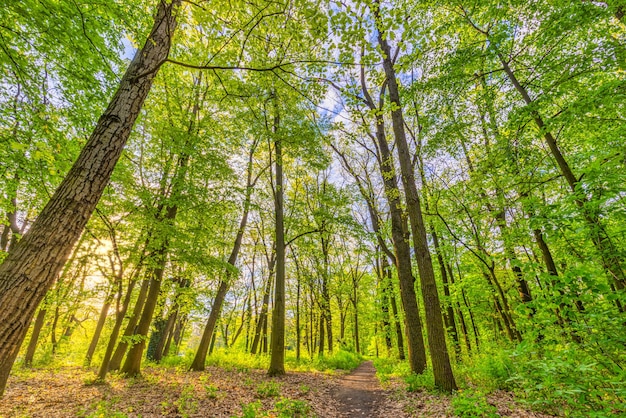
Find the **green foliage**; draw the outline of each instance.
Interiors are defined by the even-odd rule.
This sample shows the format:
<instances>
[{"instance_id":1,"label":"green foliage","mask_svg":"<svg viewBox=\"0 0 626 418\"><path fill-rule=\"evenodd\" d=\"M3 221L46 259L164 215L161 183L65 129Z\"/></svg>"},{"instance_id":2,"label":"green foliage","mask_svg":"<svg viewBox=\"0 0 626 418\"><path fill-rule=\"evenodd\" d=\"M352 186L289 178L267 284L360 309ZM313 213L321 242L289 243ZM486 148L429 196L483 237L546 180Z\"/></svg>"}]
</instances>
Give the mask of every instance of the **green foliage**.
<instances>
[{"instance_id":1,"label":"green foliage","mask_svg":"<svg viewBox=\"0 0 626 418\"><path fill-rule=\"evenodd\" d=\"M281 384L271 380L267 381L260 382L256 389L256 393L258 397L263 398L276 397L280 395Z\"/></svg>"},{"instance_id":2,"label":"green foliage","mask_svg":"<svg viewBox=\"0 0 626 418\"><path fill-rule=\"evenodd\" d=\"M383 357L374 359L373 363L376 369L376 374L381 384L387 383L391 377L397 377L408 378L412 375L409 364L405 361L401 361L396 358L381 358Z\"/></svg>"},{"instance_id":3,"label":"green foliage","mask_svg":"<svg viewBox=\"0 0 626 418\"><path fill-rule=\"evenodd\" d=\"M79 416L86 418L127 418L128 415L115 409L115 400L101 400L95 403L95 410L92 412L84 412ZM94 406L91 407L94 408Z\"/></svg>"},{"instance_id":4,"label":"green foliage","mask_svg":"<svg viewBox=\"0 0 626 418\"><path fill-rule=\"evenodd\" d=\"M259 401L256 401L241 405L242 409L242 414L238 417L243 418L256 418L265 417L269 415L263 411L263 404Z\"/></svg>"},{"instance_id":5,"label":"green foliage","mask_svg":"<svg viewBox=\"0 0 626 418\"><path fill-rule=\"evenodd\" d=\"M213 399L217 399L220 394L220 389L216 386L212 384L206 384L206 383L202 386L204 386L205 391L208 398Z\"/></svg>"},{"instance_id":6,"label":"green foliage","mask_svg":"<svg viewBox=\"0 0 626 418\"><path fill-rule=\"evenodd\" d=\"M333 370L337 369L342 370L353 370L361 364L362 358L359 354L348 351L340 350L326 356L318 357L314 362L315 367L319 370Z\"/></svg>"},{"instance_id":7,"label":"green foliage","mask_svg":"<svg viewBox=\"0 0 626 418\"><path fill-rule=\"evenodd\" d=\"M494 418L498 417L497 410L494 406L488 403L484 392L472 389L466 389L457 392L452 399L451 403L454 415L463 418Z\"/></svg>"},{"instance_id":8,"label":"green foliage","mask_svg":"<svg viewBox=\"0 0 626 418\"><path fill-rule=\"evenodd\" d=\"M460 373L474 386L480 387L488 391L499 389L507 390L511 388L511 384L510 379L515 369L514 359L510 350L498 349L494 347L473 356L466 362L460 366Z\"/></svg>"},{"instance_id":9,"label":"green foliage","mask_svg":"<svg viewBox=\"0 0 626 418\"><path fill-rule=\"evenodd\" d=\"M192 350L186 350L184 353L176 355L169 355L162 358L159 364L164 367L174 367L180 370L187 370L192 361L195 354Z\"/></svg>"},{"instance_id":10,"label":"green foliage","mask_svg":"<svg viewBox=\"0 0 626 418\"><path fill-rule=\"evenodd\" d=\"M416 392L424 390L432 391L435 390L434 377L431 369L426 369L423 374L418 374L412 373L404 377L404 379L407 384L407 391L412 392Z\"/></svg>"},{"instance_id":11,"label":"green foliage","mask_svg":"<svg viewBox=\"0 0 626 418\"><path fill-rule=\"evenodd\" d=\"M184 386L179 397L174 403L177 408L178 413L184 418L188 418L188 417L196 412L198 408L198 404L195 398L196 397L195 390L194 386L190 384Z\"/></svg>"},{"instance_id":12,"label":"green foliage","mask_svg":"<svg viewBox=\"0 0 626 418\"><path fill-rule=\"evenodd\" d=\"M304 401L285 398L281 398L280 400L276 402L275 411L278 417L285 418L302 418L309 417L311 407Z\"/></svg>"},{"instance_id":13,"label":"green foliage","mask_svg":"<svg viewBox=\"0 0 626 418\"><path fill-rule=\"evenodd\" d=\"M216 366L224 368L227 370L236 370L242 372L252 369L266 369L269 364L269 358L265 355L254 355L242 351L234 350L227 350L221 349L219 350L215 350L207 359L205 364L208 366Z\"/></svg>"},{"instance_id":14,"label":"green foliage","mask_svg":"<svg viewBox=\"0 0 626 418\"><path fill-rule=\"evenodd\" d=\"M516 368L509 381L521 401L535 408L558 414L564 413L568 416L582 417L593 416L598 417L617 414L626 411L626 374L622 372L615 374L610 373L593 359L578 350L562 349L542 358L535 358L531 353L520 350L516 354Z\"/></svg>"}]
</instances>

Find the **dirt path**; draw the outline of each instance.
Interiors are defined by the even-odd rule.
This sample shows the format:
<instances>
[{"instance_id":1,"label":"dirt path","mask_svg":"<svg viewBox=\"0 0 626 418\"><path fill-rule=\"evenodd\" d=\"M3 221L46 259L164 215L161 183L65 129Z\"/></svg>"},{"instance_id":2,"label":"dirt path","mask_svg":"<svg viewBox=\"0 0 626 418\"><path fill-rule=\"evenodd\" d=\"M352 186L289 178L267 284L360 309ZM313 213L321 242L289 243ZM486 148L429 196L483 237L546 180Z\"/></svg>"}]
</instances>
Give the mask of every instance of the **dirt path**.
<instances>
[{"instance_id":1,"label":"dirt path","mask_svg":"<svg viewBox=\"0 0 626 418\"><path fill-rule=\"evenodd\" d=\"M364 362L350 374L344 377L340 382L334 397L339 403L339 411L342 417L383 417L378 410L384 400L384 396L377 379L375 375L376 371L371 361Z\"/></svg>"}]
</instances>

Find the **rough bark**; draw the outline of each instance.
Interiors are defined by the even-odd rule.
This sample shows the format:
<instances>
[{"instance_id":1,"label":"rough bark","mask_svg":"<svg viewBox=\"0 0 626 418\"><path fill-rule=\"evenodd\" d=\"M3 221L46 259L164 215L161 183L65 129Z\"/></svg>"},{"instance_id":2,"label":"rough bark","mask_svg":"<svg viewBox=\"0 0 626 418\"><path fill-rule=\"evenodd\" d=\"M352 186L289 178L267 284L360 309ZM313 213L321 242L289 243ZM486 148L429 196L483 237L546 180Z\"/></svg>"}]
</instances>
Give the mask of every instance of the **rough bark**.
<instances>
[{"instance_id":1,"label":"rough bark","mask_svg":"<svg viewBox=\"0 0 626 418\"><path fill-rule=\"evenodd\" d=\"M426 317L426 323L428 334L429 347L436 387L449 393L457 388L452 369L447 348L440 304L430 252L427 242L425 223L423 217L412 164L404 126L404 119L395 70L392 62L391 49L387 41L385 32L381 29L380 2L375 0L371 7L377 23L377 39L383 55L383 66L389 91L389 97L392 105L391 118L401 170L401 177L406 197L407 212L409 216L415 255L419 273Z\"/></svg>"},{"instance_id":2,"label":"rough bark","mask_svg":"<svg viewBox=\"0 0 626 418\"><path fill-rule=\"evenodd\" d=\"M91 136L71 169L32 226L10 252L0 267L0 362L0 396L4 391L7 379L36 308L62 269L108 182L142 106L150 90L154 77L168 56L172 37L176 24L176 12L182 0L172 0L171 3L160 1L153 27L143 48L138 51L121 81L118 89L109 105L99 120Z\"/></svg>"},{"instance_id":3,"label":"rough bark","mask_svg":"<svg viewBox=\"0 0 626 418\"><path fill-rule=\"evenodd\" d=\"M400 294L405 313L407 343L408 349L409 363L412 371L419 374L426 369L426 356L421 323L415 290L415 282L412 271L409 242L409 233L407 229L398 186L398 181L389 145L386 138L385 123L381 111L384 99L384 86L380 94L378 108L374 103L365 85L365 76L363 68L361 74L362 89L366 102L371 110L376 111L376 124L375 141L380 153L378 163L382 178L386 197L390 210L392 229L392 237L395 253L395 262L397 269L400 288Z\"/></svg>"}]
</instances>

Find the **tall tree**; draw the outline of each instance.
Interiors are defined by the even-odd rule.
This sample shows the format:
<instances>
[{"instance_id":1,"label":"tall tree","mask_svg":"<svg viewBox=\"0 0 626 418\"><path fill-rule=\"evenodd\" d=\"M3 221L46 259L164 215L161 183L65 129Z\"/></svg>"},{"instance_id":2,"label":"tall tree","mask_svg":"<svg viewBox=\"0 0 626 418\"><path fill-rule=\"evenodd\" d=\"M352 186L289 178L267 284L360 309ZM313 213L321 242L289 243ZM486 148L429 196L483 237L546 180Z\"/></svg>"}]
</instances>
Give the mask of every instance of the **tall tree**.
<instances>
[{"instance_id":1,"label":"tall tree","mask_svg":"<svg viewBox=\"0 0 626 418\"><path fill-rule=\"evenodd\" d=\"M35 222L9 254L0 266L0 303L3 307L0 317L0 395L4 392L9 373L17 355L37 306L58 275L94 209L109 179L159 69L167 58L176 24L176 16L181 0L159 1L154 25L143 48L137 52L125 74L116 93L95 128L90 138L74 165Z\"/></svg>"}]
</instances>

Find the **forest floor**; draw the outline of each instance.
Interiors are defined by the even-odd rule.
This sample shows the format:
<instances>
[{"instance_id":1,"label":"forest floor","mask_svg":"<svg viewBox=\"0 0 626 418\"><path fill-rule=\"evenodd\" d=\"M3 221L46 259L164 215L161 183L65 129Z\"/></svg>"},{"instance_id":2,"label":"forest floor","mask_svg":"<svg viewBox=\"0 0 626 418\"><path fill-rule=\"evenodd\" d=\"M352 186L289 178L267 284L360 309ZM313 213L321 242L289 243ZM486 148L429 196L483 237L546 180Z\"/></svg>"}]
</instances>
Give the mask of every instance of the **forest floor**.
<instances>
[{"instance_id":1,"label":"forest floor","mask_svg":"<svg viewBox=\"0 0 626 418\"><path fill-rule=\"evenodd\" d=\"M375 370L371 362L365 362L350 374L340 371L329 373L292 371L282 377L270 379L263 370L240 368L209 367L203 372L189 372L179 368L146 367L141 378L125 379L112 374L105 384L93 384L94 371L82 368L72 368L19 370L9 380L4 397L0 401L0 418L17 417L207 417L329 417L452 417L451 397L426 391L406 392L403 382L391 380L382 389L375 375ZM488 402L496 408L498 416L521 417L545 417L540 414L526 411L514 402L511 394L503 392L490 395Z\"/></svg>"}]
</instances>

